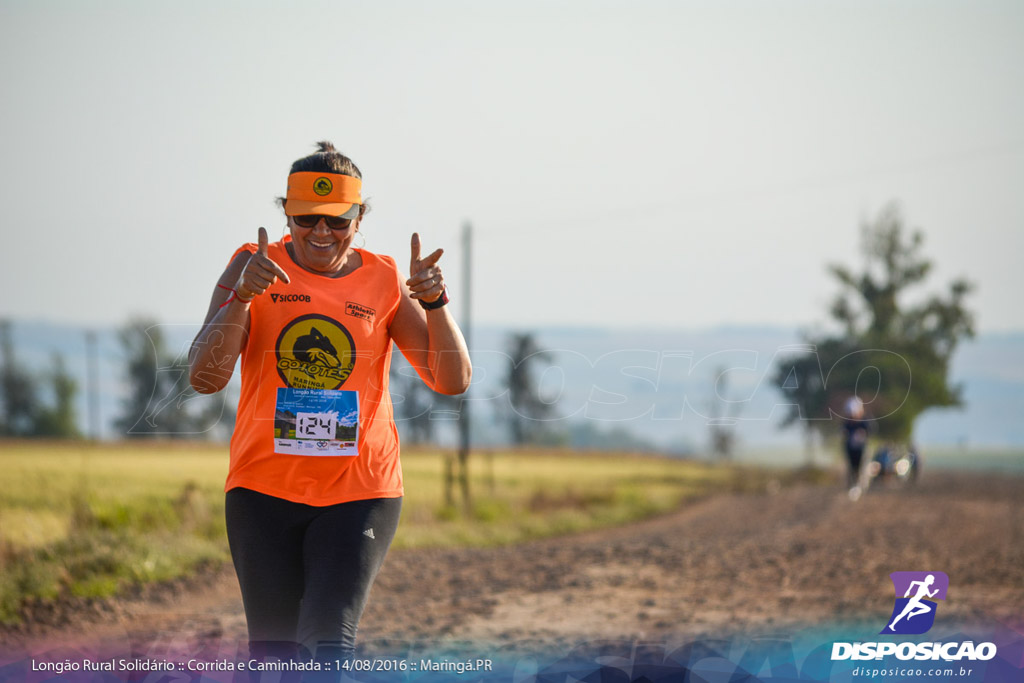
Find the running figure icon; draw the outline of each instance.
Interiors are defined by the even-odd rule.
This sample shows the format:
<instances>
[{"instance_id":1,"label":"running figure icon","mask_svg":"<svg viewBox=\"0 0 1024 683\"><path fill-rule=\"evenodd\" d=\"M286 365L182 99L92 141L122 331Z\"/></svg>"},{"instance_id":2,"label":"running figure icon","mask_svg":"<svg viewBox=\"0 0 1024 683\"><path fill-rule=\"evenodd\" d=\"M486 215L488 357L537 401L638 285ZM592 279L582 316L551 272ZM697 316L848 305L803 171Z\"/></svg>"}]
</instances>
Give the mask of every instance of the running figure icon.
<instances>
[{"instance_id":1,"label":"running figure icon","mask_svg":"<svg viewBox=\"0 0 1024 683\"><path fill-rule=\"evenodd\" d=\"M934 584L935 578L933 574L928 574L926 578L922 581L912 581L903 597L910 597L903 610L900 613L889 625L888 629L895 632L895 624L905 617L908 621L915 616L927 613L932 611L932 607L921 600L926 597L930 598L935 596L939 592L938 588L929 592L929 587ZM909 596L914 589L916 585L917 591L913 597Z\"/></svg>"}]
</instances>

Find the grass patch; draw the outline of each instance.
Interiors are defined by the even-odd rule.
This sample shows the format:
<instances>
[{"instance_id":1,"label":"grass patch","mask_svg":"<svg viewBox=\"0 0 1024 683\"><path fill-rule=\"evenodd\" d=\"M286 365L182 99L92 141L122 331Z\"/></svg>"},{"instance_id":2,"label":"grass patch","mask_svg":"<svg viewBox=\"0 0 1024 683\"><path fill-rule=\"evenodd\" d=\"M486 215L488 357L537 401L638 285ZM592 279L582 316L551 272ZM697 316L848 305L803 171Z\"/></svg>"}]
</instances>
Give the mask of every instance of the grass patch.
<instances>
[{"instance_id":1,"label":"grass patch","mask_svg":"<svg viewBox=\"0 0 1024 683\"><path fill-rule=\"evenodd\" d=\"M770 480L780 475L765 470L632 455L576 454L569 452L485 452L474 454L470 464L470 478L473 501L468 515L462 513L456 490L456 505L447 504L443 492L444 457L436 451L403 453L406 495L394 547L422 547L460 545L489 546L520 542L541 537L581 531L638 520L675 509L684 502L722 491L764 490Z\"/></svg>"},{"instance_id":2,"label":"grass patch","mask_svg":"<svg viewBox=\"0 0 1024 683\"><path fill-rule=\"evenodd\" d=\"M106 598L129 586L181 577L202 563L228 560L223 518L223 482L228 459L224 447L107 446L4 443L0 461L0 622L17 622L20 606L28 599L50 600L64 595L86 598Z\"/></svg>"},{"instance_id":3,"label":"grass patch","mask_svg":"<svg viewBox=\"0 0 1024 683\"><path fill-rule=\"evenodd\" d=\"M0 451L0 622L14 623L25 601L51 600L64 595L90 598L111 596L131 586L178 578L202 566L229 561L224 522L223 486L228 460L226 445L140 444L103 445L6 442ZM777 475L761 470L640 456L579 455L566 452L477 453L469 463L473 503L468 511L446 502L443 492L444 455L436 451L403 453L406 495L394 547L491 546L619 524L666 512L689 500L722 491L764 490Z\"/></svg>"}]
</instances>

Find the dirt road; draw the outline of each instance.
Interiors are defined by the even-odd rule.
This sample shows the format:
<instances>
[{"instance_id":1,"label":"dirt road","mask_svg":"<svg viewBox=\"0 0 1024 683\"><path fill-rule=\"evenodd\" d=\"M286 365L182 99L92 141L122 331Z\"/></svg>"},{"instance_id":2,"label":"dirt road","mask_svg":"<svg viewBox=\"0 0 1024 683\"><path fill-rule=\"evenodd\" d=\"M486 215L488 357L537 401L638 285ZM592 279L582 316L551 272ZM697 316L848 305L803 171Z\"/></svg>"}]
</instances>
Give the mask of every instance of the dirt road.
<instances>
[{"instance_id":1,"label":"dirt road","mask_svg":"<svg viewBox=\"0 0 1024 683\"><path fill-rule=\"evenodd\" d=\"M1024 633L1024 477L929 472L914 490L873 490L854 504L838 488L802 487L754 495L722 495L660 518L619 528L498 549L392 551L377 582L361 627L361 648L369 652L452 647L469 642L507 652L565 648L600 638L637 639L691 638L715 634L780 632L827 622L863 622L877 634L893 605L889 572L903 570L944 570L950 577L949 595L940 610L944 624L998 622ZM120 603L113 612L77 615L70 626L27 634L6 634L7 645L26 647L43 642L71 642L83 637L134 646L161 640L238 642L244 640L245 628L237 586L230 570L210 576L208 585L157 598Z\"/></svg>"}]
</instances>

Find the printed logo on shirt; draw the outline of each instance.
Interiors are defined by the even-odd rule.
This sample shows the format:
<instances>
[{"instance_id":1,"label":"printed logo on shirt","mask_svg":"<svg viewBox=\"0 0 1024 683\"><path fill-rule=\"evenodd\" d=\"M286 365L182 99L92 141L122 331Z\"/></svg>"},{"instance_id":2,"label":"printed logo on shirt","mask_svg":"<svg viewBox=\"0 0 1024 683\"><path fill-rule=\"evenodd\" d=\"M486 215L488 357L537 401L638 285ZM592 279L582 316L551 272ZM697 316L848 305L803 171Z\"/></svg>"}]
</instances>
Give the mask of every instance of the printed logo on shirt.
<instances>
[{"instance_id":1,"label":"printed logo on shirt","mask_svg":"<svg viewBox=\"0 0 1024 683\"><path fill-rule=\"evenodd\" d=\"M271 293L270 295L272 303L299 302L311 302L311 297L306 294L285 294Z\"/></svg>"},{"instance_id":2,"label":"printed logo on shirt","mask_svg":"<svg viewBox=\"0 0 1024 683\"><path fill-rule=\"evenodd\" d=\"M371 322L372 322L375 316L375 309L350 301L347 301L345 310L346 314Z\"/></svg>"},{"instance_id":3,"label":"printed logo on shirt","mask_svg":"<svg viewBox=\"0 0 1024 683\"><path fill-rule=\"evenodd\" d=\"M276 351L278 373L288 388L333 390L343 385L354 369L356 349L352 336L340 322L319 314L310 314L296 318L284 327L277 340Z\"/></svg>"}]
</instances>

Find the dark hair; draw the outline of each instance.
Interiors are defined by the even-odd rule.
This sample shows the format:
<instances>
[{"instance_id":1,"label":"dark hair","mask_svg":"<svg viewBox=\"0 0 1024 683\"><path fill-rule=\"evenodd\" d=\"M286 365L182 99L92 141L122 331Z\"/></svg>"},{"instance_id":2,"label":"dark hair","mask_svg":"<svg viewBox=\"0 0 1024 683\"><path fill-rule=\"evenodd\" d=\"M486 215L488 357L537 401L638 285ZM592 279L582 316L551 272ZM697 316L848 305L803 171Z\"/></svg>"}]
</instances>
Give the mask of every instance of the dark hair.
<instances>
[{"instance_id":1,"label":"dark hair","mask_svg":"<svg viewBox=\"0 0 1024 683\"><path fill-rule=\"evenodd\" d=\"M300 172L323 172L347 175L362 179L361 171L350 158L337 151L333 144L328 141L321 141L317 143L318 151L294 161L288 174ZM364 200L361 210L361 216L369 211L370 205ZM286 200L284 197L277 197L276 202L283 208Z\"/></svg>"},{"instance_id":2,"label":"dark hair","mask_svg":"<svg viewBox=\"0 0 1024 683\"><path fill-rule=\"evenodd\" d=\"M352 176L361 179L361 172L351 159L337 151L333 144L328 141L321 141L317 143L318 151L295 161L291 167L290 173L305 172L321 172L334 173Z\"/></svg>"}]
</instances>

